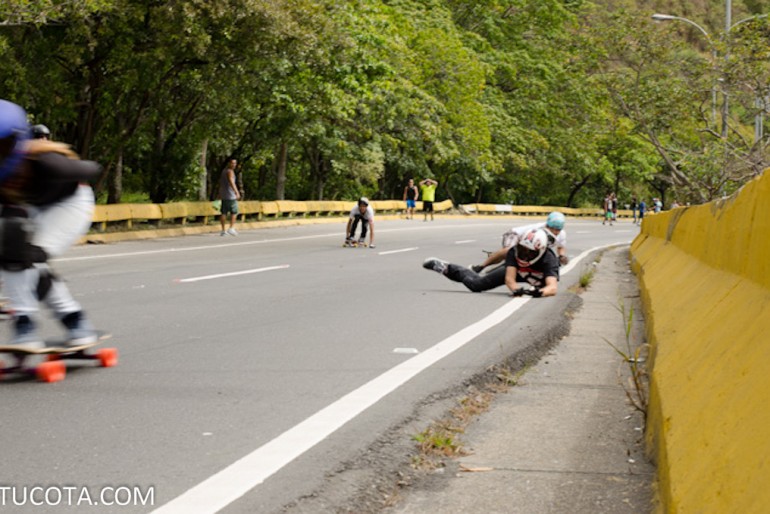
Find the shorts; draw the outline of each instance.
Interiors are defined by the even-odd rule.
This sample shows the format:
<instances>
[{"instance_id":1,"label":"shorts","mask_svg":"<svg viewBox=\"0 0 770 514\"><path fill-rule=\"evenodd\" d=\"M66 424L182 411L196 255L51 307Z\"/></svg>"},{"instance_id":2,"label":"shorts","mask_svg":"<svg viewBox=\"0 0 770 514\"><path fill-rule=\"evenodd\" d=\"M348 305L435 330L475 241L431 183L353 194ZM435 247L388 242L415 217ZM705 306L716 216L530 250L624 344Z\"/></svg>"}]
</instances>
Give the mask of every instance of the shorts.
<instances>
[{"instance_id":1,"label":"shorts","mask_svg":"<svg viewBox=\"0 0 770 514\"><path fill-rule=\"evenodd\" d=\"M433 212L433 202L431 201L423 201L423 212L429 213L427 212Z\"/></svg>"},{"instance_id":2,"label":"shorts","mask_svg":"<svg viewBox=\"0 0 770 514\"><path fill-rule=\"evenodd\" d=\"M239 213L237 200L233 199L223 199L221 205L221 215L236 215Z\"/></svg>"},{"instance_id":3,"label":"shorts","mask_svg":"<svg viewBox=\"0 0 770 514\"><path fill-rule=\"evenodd\" d=\"M406 207L409 208L415 208L416 203L415 200L408 199L407 201L406 199Z\"/></svg>"},{"instance_id":4,"label":"shorts","mask_svg":"<svg viewBox=\"0 0 770 514\"><path fill-rule=\"evenodd\" d=\"M613 218L613 214L612 211L606 211L606 216L605 214L606 219L611 219Z\"/></svg>"}]
</instances>

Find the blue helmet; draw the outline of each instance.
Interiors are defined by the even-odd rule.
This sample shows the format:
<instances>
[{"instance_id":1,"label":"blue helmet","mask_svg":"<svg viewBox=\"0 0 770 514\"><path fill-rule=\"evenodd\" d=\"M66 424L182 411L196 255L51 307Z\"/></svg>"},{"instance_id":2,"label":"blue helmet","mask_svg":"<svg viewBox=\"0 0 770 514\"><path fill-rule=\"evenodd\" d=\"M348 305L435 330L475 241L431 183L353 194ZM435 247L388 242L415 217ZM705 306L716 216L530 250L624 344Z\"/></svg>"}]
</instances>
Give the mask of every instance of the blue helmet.
<instances>
[{"instance_id":1,"label":"blue helmet","mask_svg":"<svg viewBox=\"0 0 770 514\"><path fill-rule=\"evenodd\" d=\"M547 218L546 225L548 227L560 230L562 230L564 226L565 222L565 216L561 212L555 211L551 212Z\"/></svg>"},{"instance_id":2,"label":"blue helmet","mask_svg":"<svg viewBox=\"0 0 770 514\"><path fill-rule=\"evenodd\" d=\"M8 149L3 151L0 155L0 182L5 180L16 171L24 156L24 142L29 139L30 134L27 120L26 113L22 107L9 101L0 99L0 140L8 139Z\"/></svg>"}]
</instances>

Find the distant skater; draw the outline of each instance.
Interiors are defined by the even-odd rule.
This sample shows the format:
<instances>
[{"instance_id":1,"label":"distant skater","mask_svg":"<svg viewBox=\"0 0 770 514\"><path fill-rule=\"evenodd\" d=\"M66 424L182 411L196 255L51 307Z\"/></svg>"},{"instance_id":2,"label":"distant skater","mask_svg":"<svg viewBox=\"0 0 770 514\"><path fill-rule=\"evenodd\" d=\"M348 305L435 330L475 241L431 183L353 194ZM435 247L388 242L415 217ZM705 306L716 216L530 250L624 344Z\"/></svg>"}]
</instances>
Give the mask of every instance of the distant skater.
<instances>
[{"instance_id":1,"label":"distant skater","mask_svg":"<svg viewBox=\"0 0 770 514\"><path fill-rule=\"evenodd\" d=\"M362 246L365 242L368 231L369 234L369 247L374 248L374 210L369 204L369 200L365 197L361 197L358 201L356 206L351 209L346 228L346 234L345 245L349 246L354 244ZM360 238L356 241L355 236L357 228L360 223L361 229Z\"/></svg>"}]
</instances>

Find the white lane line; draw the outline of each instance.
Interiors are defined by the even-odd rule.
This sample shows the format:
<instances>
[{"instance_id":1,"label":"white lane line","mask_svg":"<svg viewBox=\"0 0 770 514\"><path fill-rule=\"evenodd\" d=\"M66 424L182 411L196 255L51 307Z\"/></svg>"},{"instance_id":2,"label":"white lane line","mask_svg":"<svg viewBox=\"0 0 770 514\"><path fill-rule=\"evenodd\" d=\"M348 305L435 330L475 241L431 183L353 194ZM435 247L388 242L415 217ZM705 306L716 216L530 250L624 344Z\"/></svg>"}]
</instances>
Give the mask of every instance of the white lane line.
<instances>
[{"instance_id":1,"label":"white lane line","mask_svg":"<svg viewBox=\"0 0 770 514\"><path fill-rule=\"evenodd\" d=\"M529 298L517 298L509 301L490 315L442 341L424 352L391 369L328 406L241 459L207 479L153 512L160 513L216 512L236 500L334 432L369 407L425 369L461 347L486 330L500 323L527 302Z\"/></svg>"},{"instance_id":2,"label":"white lane line","mask_svg":"<svg viewBox=\"0 0 770 514\"><path fill-rule=\"evenodd\" d=\"M339 234L326 234L307 236L301 236L286 238L267 239L263 240L209 245L177 248L117 253L113 254L82 256L56 259L57 262L90 260L99 259L140 256L170 253L194 251L218 249L229 247L242 246L246 246L279 242L293 241L322 238L334 236L339 237Z\"/></svg>"},{"instance_id":3,"label":"white lane line","mask_svg":"<svg viewBox=\"0 0 770 514\"><path fill-rule=\"evenodd\" d=\"M263 272L281 269L285 269L291 267L288 265L278 265L280 266L275 266L227 273L218 274L182 279L177 279L173 282L182 283L186 283L230 277Z\"/></svg>"},{"instance_id":4,"label":"white lane line","mask_svg":"<svg viewBox=\"0 0 770 514\"><path fill-rule=\"evenodd\" d=\"M459 241L456 241L455 244L466 244L475 242L477 240L463 240Z\"/></svg>"},{"instance_id":5,"label":"white lane line","mask_svg":"<svg viewBox=\"0 0 770 514\"><path fill-rule=\"evenodd\" d=\"M207 250L219 249L229 247L276 243L277 242L295 241L335 237L341 237L338 232L330 233L270 239L265 239L254 241L244 241L229 243L213 243L209 245L153 250L124 252L119 253L96 255L57 258L52 260L59 262L79 261L139 256L170 253ZM430 230L435 231L440 230L461 229L471 228L475 230L480 227L499 226L496 224L483 223L481 224L472 224L465 226L454 225L404 228L386 229L378 228L378 234L393 232L406 232L420 230Z\"/></svg>"},{"instance_id":6,"label":"white lane line","mask_svg":"<svg viewBox=\"0 0 770 514\"><path fill-rule=\"evenodd\" d=\"M484 318L452 335L430 348L394 367L328 406L249 454L213 475L153 512L162 514L175 513L186 514L190 512L217 512L242 496L337 430L365 410L424 370L465 345L484 332L502 322L528 302L532 298L513 298ZM582 253L563 268L562 273L569 271L591 252L604 247L597 247Z\"/></svg>"},{"instance_id":7,"label":"white lane line","mask_svg":"<svg viewBox=\"0 0 770 514\"><path fill-rule=\"evenodd\" d=\"M387 255L391 254L408 252L417 250L419 248L417 247L412 247L408 248L400 249L382 252L379 252L379 255Z\"/></svg>"}]
</instances>

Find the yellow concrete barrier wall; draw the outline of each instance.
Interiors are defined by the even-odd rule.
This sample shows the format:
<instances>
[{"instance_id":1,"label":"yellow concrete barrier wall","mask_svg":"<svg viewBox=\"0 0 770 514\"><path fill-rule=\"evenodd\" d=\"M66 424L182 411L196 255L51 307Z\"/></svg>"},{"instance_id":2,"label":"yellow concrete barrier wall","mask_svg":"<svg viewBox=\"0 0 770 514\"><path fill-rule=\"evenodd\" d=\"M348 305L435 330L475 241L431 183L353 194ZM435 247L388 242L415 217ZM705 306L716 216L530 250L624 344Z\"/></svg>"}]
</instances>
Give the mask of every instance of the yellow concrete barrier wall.
<instances>
[{"instance_id":1,"label":"yellow concrete barrier wall","mask_svg":"<svg viewBox=\"0 0 770 514\"><path fill-rule=\"evenodd\" d=\"M770 174L754 180L729 199L694 207L677 209L645 218L641 232L631 245L632 265L640 280L648 340L651 346L650 393L646 435L649 449L658 466L659 511L670 513L751 513L770 512L770 383Z\"/></svg>"}]
</instances>

